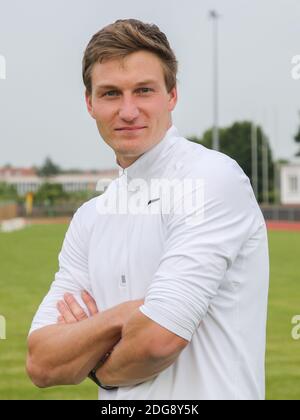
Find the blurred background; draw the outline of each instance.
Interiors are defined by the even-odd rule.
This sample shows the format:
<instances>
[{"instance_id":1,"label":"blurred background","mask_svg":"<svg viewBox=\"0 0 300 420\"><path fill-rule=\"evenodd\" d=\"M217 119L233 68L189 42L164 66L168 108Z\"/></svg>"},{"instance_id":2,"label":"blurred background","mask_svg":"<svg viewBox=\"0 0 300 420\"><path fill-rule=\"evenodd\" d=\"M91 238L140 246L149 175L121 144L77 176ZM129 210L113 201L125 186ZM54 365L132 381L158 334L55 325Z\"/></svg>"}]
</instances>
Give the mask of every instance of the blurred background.
<instances>
[{"instance_id":1,"label":"blurred background","mask_svg":"<svg viewBox=\"0 0 300 420\"><path fill-rule=\"evenodd\" d=\"M96 126L86 110L81 72L81 62L84 50L92 35L104 26L118 19L135 18L158 25L167 36L179 62L178 86L179 101L172 120L181 134L190 140L221 151L237 161L250 179L255 193L267 221L270 241L271 270L266 369L268 399L300 399L300 267L299 263L300 231L300 2L296 0L190 0L184 3L171 0L144 2L136 0L87 0L41 1L35 0L0 0L0 395L0 399L97 399L96 387L87 381L76 387L63 387L41 390L34 387L25 375L26 339L32 318L41 300L48 290L58 266L57 258L71 217L81 204L97 194L96 185L99 179L104 187L118 175L113 153L99 136Z\"/></svg>"}]
</instances>

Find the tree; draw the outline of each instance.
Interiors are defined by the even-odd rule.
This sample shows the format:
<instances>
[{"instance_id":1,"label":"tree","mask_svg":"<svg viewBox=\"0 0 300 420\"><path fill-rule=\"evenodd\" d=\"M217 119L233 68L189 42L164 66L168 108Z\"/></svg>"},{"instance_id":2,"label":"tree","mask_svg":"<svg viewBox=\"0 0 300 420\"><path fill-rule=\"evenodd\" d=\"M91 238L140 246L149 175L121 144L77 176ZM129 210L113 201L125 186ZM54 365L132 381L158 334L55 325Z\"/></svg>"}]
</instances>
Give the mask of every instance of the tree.
<instances>
[{"instance_id":1,"label":"tree","mask_svg":"<svg viewBox=\"0 0 300 420\"><path fill-rule=\"evenodd\" d=\"M252 156L251 135L252 123L248 121L238 122L229 127L220 129L220 151L225 154L236 160L250 180L252 181ZM261 127L258 127L257 139L258 141L258 200L263 201L263 183L262 168L263 154L262 150L263 142L263 132ZM201 144L208 148L212 149L212 129L206 131L201 139L194 136L189 139L192 141ZM267 143L269 158L269 165L268 169L269 175L269 192L273 191L274 183L274 170L272 153L268 139Z\"/></svg>"},{"instance_id":2,"label":"tree","mask_svg":"<svg viewBox=\"0 0 300 420\"><path fill-rule=\"evenodd\" d=\"M295 134L294 139L296 143L300 143L300 126L299 124L298 132ZM300 149L299 151L296 155L296 156L300 156ZM300 110L299 112L299 118L300 116Z\"/></svg>"},{"instance_id":3,"label":"tree","mask_svg":"<svg viewBox=\"0 0 300 420\"><path fill-rule=\"evenodd\" d=\"M16 188L12 185L10 185L6 183L1 182L0 185L0 201L9 201L11 200L16 201L18 198L18 194Z\"/></svg>"},{"instance_id":4,"label":"tree","mask_svg":"<svg viewBox=\"0 0 300 420\"><path fill-rule=\"evenodd\" d=\"M42 167L40 168L39 168L37 172L39 176L43 177L47 177L59 174L61 171L60 167L54 163L52 161L49 157L47 157Z\"/></svg>"},{"instance_id":5,"label":"tree","mask_svg":"<svg viewBox=\"0 0 300 420\"><path fill-rule=\"evenodd\" d=\"M58 201L66 199L67 195L64 191L62 186L61 184L43 183L35 195L35 202L39 203L40 204L48 204L52 205L58 202Z\"/></svg>"}]
</instances>

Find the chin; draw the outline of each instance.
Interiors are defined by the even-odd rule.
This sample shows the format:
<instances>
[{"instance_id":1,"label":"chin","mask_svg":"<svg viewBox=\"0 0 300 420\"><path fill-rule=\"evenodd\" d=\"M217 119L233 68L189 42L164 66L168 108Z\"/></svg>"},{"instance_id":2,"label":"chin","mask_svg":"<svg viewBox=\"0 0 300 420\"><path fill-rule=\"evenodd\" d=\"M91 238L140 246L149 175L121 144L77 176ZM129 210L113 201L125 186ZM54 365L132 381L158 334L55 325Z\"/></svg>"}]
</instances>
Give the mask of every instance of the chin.
<instances>
[{"instance_id":1,"label":"chin","mask_svg":"<svg viewBox=\"0 0 300 420\"><path fill-rule=\"evenodd\" d=\"M116 141L115 144L115 150L119 152L124 154L128 154L132 153L135 154L144 153L145 150L147 150L147 145L143 144L143 147L140 140L130 139L128 139L124 142L123 140L122 145L120 141Z\"/></svg>"},{"instance_id":2,"label":"chin","mask_svg":"<svg viewBox=\"0 0 300 420\"><path fill-rule=\"evenodd\" d=\"M141 155L145 153L145 151L143 150L131 150L125 149L127 150L121 149L116 151L117 153L127 158L137 158L141 156Z\"/></svg>"}]
</instances>

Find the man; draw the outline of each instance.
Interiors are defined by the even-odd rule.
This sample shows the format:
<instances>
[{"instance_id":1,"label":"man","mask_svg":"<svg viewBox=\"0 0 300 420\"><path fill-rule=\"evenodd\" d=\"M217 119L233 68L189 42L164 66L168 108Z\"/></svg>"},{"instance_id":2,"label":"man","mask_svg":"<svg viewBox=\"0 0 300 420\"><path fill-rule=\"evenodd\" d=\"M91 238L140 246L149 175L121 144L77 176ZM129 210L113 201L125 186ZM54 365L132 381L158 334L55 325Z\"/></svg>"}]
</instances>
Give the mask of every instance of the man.
<instances>
[{"instance_id":1,"label":"man","mask_svg":"<svg viewBox=\"0 0 300 420\"><path fill-rule=\"evenodd\" d=\"M78 384L89 375L99 384L99 399L264 399L264 359L269 267L266 226L248 179L235 161L226 156L193 143L181 137L172 123L171 114L177 103L176 73L177 61L164 34L155 26L131 19L118 21L95 34L86 50L83 62L83 77L86 88L86 102L89 113L95 119L101 137L115 152L121 176L111 183L103 195L84 204L76 213L68 230L59 259L60 269L50 290L34 318L28 341L27 370L34 383L42 387L65 384ZM161 188L161 184L173 187Z\"/></svg>"}]
</instances>

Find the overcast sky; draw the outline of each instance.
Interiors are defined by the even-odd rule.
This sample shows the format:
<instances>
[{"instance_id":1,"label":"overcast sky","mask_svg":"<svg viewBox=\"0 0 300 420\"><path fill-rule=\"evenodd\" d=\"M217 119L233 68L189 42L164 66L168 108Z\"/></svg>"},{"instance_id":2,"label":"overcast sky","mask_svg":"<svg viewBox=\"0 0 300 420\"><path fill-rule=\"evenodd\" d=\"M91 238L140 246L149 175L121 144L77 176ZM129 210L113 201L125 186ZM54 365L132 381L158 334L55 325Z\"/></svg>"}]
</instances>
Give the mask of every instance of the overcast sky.
<instances>
[{"instance_id":1,"label":"overcast sky","mask_svg":"<svg viewBox=\"0 0 300 420\"><path fill-rule=\"evenodd\" d=\"M0 80L0 165L7 163L20 166L40 165L48 154L56 162L66 168L75 167L104 169L114 167L115 163L114 154L99 136L95 123L89 116L85 108L83 87L81 79L81 62L84 50L92 35L104 26L121 18L135 18L151 23L155 23L166 33L179 61L179 101L173 116L173 121L183 136L202 135L212 124L212 25L207 12L214 7L222 16L220 23L220 126L227 126L238 120L253 119L262 124L270 139L276 157L291 158L297 149L293 139L299 122L298 111L300 107L300 80L292 80L292 57L300 54L300 0L189 0L185 1L163 0L105 0L0 0L0 54L6 58L6 80Z\"/></svg>"}]
</instances>

